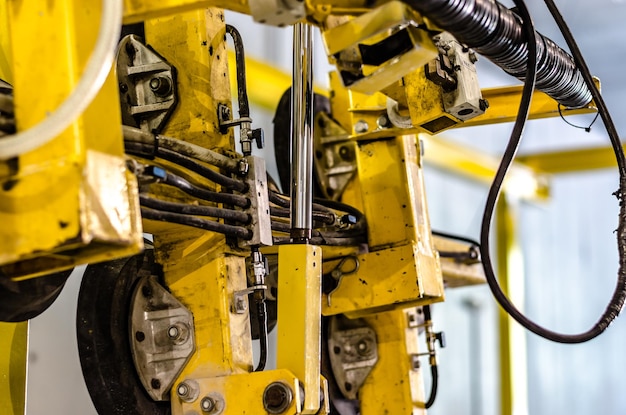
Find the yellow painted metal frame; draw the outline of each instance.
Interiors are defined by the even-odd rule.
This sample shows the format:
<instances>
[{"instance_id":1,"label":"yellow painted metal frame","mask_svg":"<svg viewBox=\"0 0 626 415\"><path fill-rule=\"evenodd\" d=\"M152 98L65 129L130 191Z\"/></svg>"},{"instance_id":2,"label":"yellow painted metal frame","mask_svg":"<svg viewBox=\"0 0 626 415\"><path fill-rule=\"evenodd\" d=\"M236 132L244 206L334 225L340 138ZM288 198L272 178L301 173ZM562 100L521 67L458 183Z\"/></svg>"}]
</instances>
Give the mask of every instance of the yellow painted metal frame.
<instances>
[{"instance_id":1,"label":"yellow painted metal frame","mask_svg":"<svg viewBox=\"0 0 626 415\"><path fill-rule=\"evenodd\" d=\"M135 178L127 172L121 132L117 81L111 71L100 92L83 114L63 133L42 147L24 154L13 160L0 162L0 220L4 225L0 230L0 260L4 273L14 278L31 277L87 262L95 262L136 253L143 247ZM51 112L71 93L91 53L99 27L91 23L99 18L101 6L99 1L64 0L45 5L40 2L1 2L0 6L8 11L10 44L4 51L10 50L13 76L15 112L18 130L24 130L38 123Z\"/></svg>"},{"instance_id":2,"label":"yellow painted metal frame","mask_svg":"<svg viewBox=\"0 0 626 415\"><path fill-rule=\"evenodd\" d=\"M237 313L233 303L235 295L247 289L245 258L250 252L229 247L222 235L146 221L146 228L155 233L155 251L157 262L162 263L167 287L194 314L196 350L176 382L192 379L199 383L201 396L195 403L183 402L172 392L172 410L174 415L182 415L191 410L199 411L200 399L207 394L225 403L227 413L264 413L262 398L264 389L272 382L282 382L291 386L296 398L287 413L326 413L329 408L320 409L320 393L327 392L326 382L320 377L319 347L320 341L321 249L306 245L282 247L281 280L283 296L281 321L278 347L289 350L279 354L278 370L253 373L252 346L248 313ZM218 130L217 104L231 105L231 94L229 89L224 15L222 9L212 8L205 11L195 11L146 21L146 41L176 67L181 68L178 79L181 102L173 114L164 133L221 152L230 153L234 151L233 131L224 134ZM162 197L168 197L166 190L154 185L151 189ZM241 399L242 388L259 399ZM304 401L300 399L300 386L304 392Z\"/></svg>"},{"instance_id":3,"label":"yellow painted metal frame","mask_svg":"<svg viewBox=\"0 0 626 415\"><path fill-rule=\"evenodd\" d=\"M248 0L161 0L157 1L149 0L124 0L124 23L129 24L156 18L169 16L182 13L201 10L211 7L216 8L226 8L233 11L249 14Z\"/></svg>"},{"instance_id":4,"label":"yellow painted metal frame","mask_svg":"<svg viewBox=\"0 0 626 415\"><path fill-rule=\"evenodd\" d=\"M28 345L28 332L29 326L28 322L20 323L8 323L0 322L0 413L8 415L25 415L25 410Z\"/></svg>"}]
</instances>

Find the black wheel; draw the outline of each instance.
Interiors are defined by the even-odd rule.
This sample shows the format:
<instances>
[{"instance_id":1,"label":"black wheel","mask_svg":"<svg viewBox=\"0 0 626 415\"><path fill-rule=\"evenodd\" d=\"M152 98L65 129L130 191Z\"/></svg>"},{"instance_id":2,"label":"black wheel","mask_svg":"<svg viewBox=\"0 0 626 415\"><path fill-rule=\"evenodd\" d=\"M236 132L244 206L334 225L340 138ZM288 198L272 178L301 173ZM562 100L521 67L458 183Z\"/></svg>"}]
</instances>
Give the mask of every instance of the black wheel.
<instances>
[{"instance_id":1,"label":"black wheel","mask_svg":"<svg viewBox=\"0 0 626 415\"><path fill-rule=\"evenodd\" d=\"M79 294L77 317L77 335L80 360L84 378L92 400L98 413L105 415L169 415L171 411L170 402L154 402L146 392L136 372L130 348L129 328L131 296L138 281L145 275L158 274L158 270L155 264L152 250L148 249L140 255L88 266L83 278Z\"/></svg>"},{"instance_id":2,"label":"black wheel","mask_svg":"<svg viewBox=\"0 0 626 415\"><path fill-rule=\"evenodd\" d=\"M7 322L19 322L28 320L37 316L44 312L56 299L60 294L72 270L69 270L21 281L14 281L7 277L3 276L0 270L0 321Z\"/></svg>"},{"instance_id":3,"label":"black wheel","mask_svg":"<svg viewBox=\"0 0 626 415\"><path fill-rule=\"evenodd\" d=\"M330 352L328 343L329 335L329 325L331 317L323 317L322 322L321 365L321 371L323 376L327 379L330 398L330 415L360 415L360 405L358 400L346 399L342 393L335 379L330 361Z\"/></svg>"},{"instance_id":4,"label":"black wheel","mask_svg":"<svg viewBox=\"0 0 626 415\"><path fill-rule=\"evenodd\" d=\"M277 107L273 121L274 125L274 151L279 177L280 186L284 194L289 192L291 168L291 153L290 149L291 145L291 88L288 88L282 96ZM313 105L313 115L323 112L330 114L330 100L319 94L314 94ZM321 197L323 194L316 178L314 179L313 188L314 196Z\"/></svg>"}]
</instances>

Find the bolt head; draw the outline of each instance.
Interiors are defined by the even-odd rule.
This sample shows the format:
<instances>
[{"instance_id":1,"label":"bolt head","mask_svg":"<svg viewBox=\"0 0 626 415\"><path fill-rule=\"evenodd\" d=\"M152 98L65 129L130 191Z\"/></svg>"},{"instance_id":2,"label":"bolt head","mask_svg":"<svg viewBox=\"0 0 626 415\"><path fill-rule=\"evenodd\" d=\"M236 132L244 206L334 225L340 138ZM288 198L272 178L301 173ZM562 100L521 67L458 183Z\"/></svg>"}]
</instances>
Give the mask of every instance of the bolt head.
<instances>
[{"instance_id":1,"label":"bolt head","mask_svg":"<svg viewBox=\"0 0 626 415\"><path fill-rule=\"evenodd\" d=\"M181 400L188 403L193 402L197 399L198 395L198 390L199 388L197 384L194 380L190 380L179 383L176 388L176 392Z\"/></svg>"},{"instance_id":2,"label":"bolt head","mask_svg":"<svg viewBox=\"0 0 626 415\"><path fill-rule=\"evenodd\" d=\"M293 392L288 386L280 382L274 382L265 389L263 397L264 408L271 414L279 414L284 412L290 406L293 399Z\"/></svg>"},{"instance_id":3,"label":"bolt head","mask_svg":"<svg viewBox=\"0 0 626 415\"><path fill-rule=\"evenodd\" d=\"M377 124L379 128L385 128L390 127L391 124L389 118L388 119L387 115L381 115L377 120Z\"/></svg>"},{"instance_id":4,"label":"bolt head","mask_svg":"<svg viewBox=\"0 0 626 415\"><path fill-rule=\"evenodd\" d=\"M168 337L171 339L176 339L180 336L180 332L179 328L175 326L171 326L168 330Z\"/></svg>"},{"instance_id":5,"label":"bolt head","mask_svg":"<svg viewBox=\"0 0 626 415\"><path fill-rule=\"evenodd\" d=\"M204 397L201 401L200 405L203 412L210 412L214 410L215 406L215 401L210 397Z\"/></svg>"},{"instance_id":6,"label":"bolt head","mask_svg":"<svg viewBox=\"0 0 626 415\"><path fill-rule=\"evenodd\" d=\"M360 120L355 124L354 128L355 132L359 134L366 133L369 129L369 125L364 120Z\"/></svg>"},{"instance_id":7,"label":"bolt head","mask_svg":"<svg viewBox=\"0 0 626 415\"><path fill-rule=\"evenodd\" d=\"M177 388L177 393L179 397L185 397L189 395L190 391L190 390L189 386L185 383L180 383Z\"/></svg>"}]
</instances>

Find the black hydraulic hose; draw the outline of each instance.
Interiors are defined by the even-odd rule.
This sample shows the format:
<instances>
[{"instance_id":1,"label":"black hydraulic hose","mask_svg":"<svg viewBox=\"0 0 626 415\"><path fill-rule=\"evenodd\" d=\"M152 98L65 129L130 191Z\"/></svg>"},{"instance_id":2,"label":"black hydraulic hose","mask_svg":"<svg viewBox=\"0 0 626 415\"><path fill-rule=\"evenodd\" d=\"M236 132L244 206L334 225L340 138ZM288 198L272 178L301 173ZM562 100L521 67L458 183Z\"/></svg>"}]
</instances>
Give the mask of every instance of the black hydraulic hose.
<instances>
[{"instance_id":1,"label":"black hydraulic hose","mask_svg":"<svg viewBox=\"0 0 626 415\"><path fill-rule=\"evenodd\" d=\"M229 177L204 166L190 158L179 153L165 148L159 148L157 154L159 157L186 168L194 172L199 174L205 178L218 184L224 187L241 193L245 193L249 187L245 183L239 180Z\"/></svg>"},{"instance_id":2,"label":"black hydraulic hose","mask_svg":"<svg viewBox=\"0 0 626 415\"><path fill-rule=\"evenodd\" d=\"M505 71L523 81L526 76L526 69L530 63L529 52L534 54L537 62L536 73L536 87L567 107L574 108L584 107L591 102L592 95L572 57L551 40L536 32L533 37L533 48L534 52L530 52L530 46L526 40L520 17L514 12L494 0L403 0L410 6L431 20L442 29L448 31L460 42L473 49L493 62Z\"/></svg>"},{"instance_id":3,"label":"black hydraulic hose","mask_svg":"<svg viewBox=\"0 0 626 415\"><path fill-rule=\"evenodd\" d=\"M226 31L231 37L233 40L235 51L236 69L237 81L239 114L240 118L245 118L250 116L246 82L245 58L243 41L241 35L235 27L227 24L225 27Z\"/></svg>"},{"instance_id":4,"label":"black hydraulic hose","mask_svg":"<svg viewBox=\"0 0 626 415\"><path fill-rule=\"evenodd\" d=\"M431 408L434 403L435 402L438 390L438 365L430 365L431 375L431 380L432 378L430 394L428 399L425 404L425 408L427 409Z\"/></svg>"},{"instance_id":5,"label":"black hydraulic hose","mask_svg":"<svg viewBox=\"0 0 626 415\"><path fill-rule=\"evenodd\" d=\"M435 402L438 390L438 366L434 355L431 355L430 358L431 379L432 379L430 392L428 400L425 403L425 408L429 409ZM432 319L430 305L425 305L422 309L424 313L424 320L426 324L432 324ZM435 353L434 349L429 352L431 353Z\"/></svg>"},{"instance_id":6,"label":"black hydraulic hose","mask_svg":"<svg viewBox=\"0 0 626 415\"><path fill-rule=\"evenodd\" d=\"M518 115L508 144L488 195L481 226L481 253L483 260L483 266L488 284L495 298L507 313L525 328L546 339L561 343L580 343L593 339L603 332L621 311L626 297L626 209L623 198L626 187L626 162L619 138L609 113L573 38L552 0L545 0L570 47L577 65L581 68L585 81L595 100L614 148L620 174L620 189L617 194L620 204L618 232L618 243L620 262L617 284L612 298L604 313L591 329L579 334L562 334L543 328L526 317L513 305L499 285L491 263L489 243L490 225L504 178L516 154L529 110L535 75L535 33L532 21L523 0L514 0L522 16L524 31L529 44L529 64Z\"/></svg>"},{"instance_id":7,"label":"black hydraulic hose","mask_svg":"<svg viewBox=\"0 0 626 415\"><path fill-rule=\"evenodd\" d=\"M140 194L140 204L145 207L157 210L190 215L206 216L211 217L220 218L245 224L249 223L251 219L249 215L245 212L208 206L170 202L161 200L142 194Z\"/></svg>"},{"instance_id":8,"label":"black hydraulic hose","mask_svg":"<svg viewBox=\"0 0 626 415\"><path fill-rule=\"evenodd\" d=\"M332 225L336 222L336 218L333 213L325 212L313 211L312 213L314 221L320 222L326 225ZM290 211L286 208L270 206L270 214L273 216L288 218L290 215Z\"/></svg>"},{"instance_id":9,"label":"black hydraulic hose","mask_svg":"<svg viewBox=\"0 0 626 415\"><path fill-rule=\"evenodd\" d=\"M255 298L255 300L257 307L257 312L259 331L260 352L258 366L253 370L256 372L264 370L267 362L268 350L268 325L266 303L264 299L260 298L259 299Z\"/></svg>"},{"instance_id":10,"label":"black hydraulic hose","mask_svg":"<svg viewBox=\"0 0 626 415\"><path fill-rule=\"evenodd\" d=\"M142 218L146 219L179 224L219 233L229 236L237 237L241 239L248 240L252 238L252 233L250 230L243 227L229 225L188 215L157 210L142 207L141 212Z\"/></svg>"},{"instance_id":11,"label":"black hydraulic hose","mask_svg":"<svg viewBox=\"0 0 626 415\"><path fill-rule=\"evenodd\" d=\"M161 182L175 187L190 195L206 201L231 205L244 208L250 207L250 200L243 196L226 193L221 193L207 190L193 185L183 178L174 174L167 172L165 178L162 179Z\"/></svg>"}]
</instances>

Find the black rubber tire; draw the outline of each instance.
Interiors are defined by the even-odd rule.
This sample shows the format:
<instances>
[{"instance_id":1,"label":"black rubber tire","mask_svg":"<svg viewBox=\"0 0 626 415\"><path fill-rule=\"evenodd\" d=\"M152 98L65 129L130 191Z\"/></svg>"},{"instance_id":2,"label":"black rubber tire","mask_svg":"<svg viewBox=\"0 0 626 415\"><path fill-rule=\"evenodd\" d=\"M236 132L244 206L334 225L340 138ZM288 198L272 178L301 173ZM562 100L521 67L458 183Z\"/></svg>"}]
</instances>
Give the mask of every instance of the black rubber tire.
<instances>
[{"instance_id":1,"label":"black rubber tire","mask_svg":"<svg viewBox=\"0 0 626 415\"><path fill-rule=\"evenodd\" d=\"M77 314L77 337L80 361L84 378L93 403L99 414L106 415L169 415L171 411L170 402L154 402L145 390L136 372L130 349L129 332L130 307L131 297L138 280L145 275L157 273L152 250L148 249L144 253L131 257L88 266L83 278L79 294Z\"/></svg>"}]
</instances>

